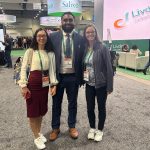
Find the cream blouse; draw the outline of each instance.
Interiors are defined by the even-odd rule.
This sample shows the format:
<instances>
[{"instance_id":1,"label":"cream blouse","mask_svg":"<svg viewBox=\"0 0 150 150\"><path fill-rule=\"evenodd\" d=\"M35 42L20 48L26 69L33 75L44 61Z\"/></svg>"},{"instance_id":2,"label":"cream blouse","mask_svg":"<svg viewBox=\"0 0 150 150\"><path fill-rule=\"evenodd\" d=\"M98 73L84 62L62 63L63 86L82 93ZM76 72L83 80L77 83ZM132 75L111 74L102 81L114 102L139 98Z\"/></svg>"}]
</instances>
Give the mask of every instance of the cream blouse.
<instances>
[{"instance_id":1,"label":"cream blouse","mask_svg":"<svg viewBox=\"0 0 150 150\"><path fill-rule=\"evenodd\" d=\"M137 55L137 56L142 55L142 52L138 49L134 50L132 49L131 48L130 53L133 53Z\"/></svg>"},{"instance_id":2,"label":"cream blouse","mask_svg":"<svg viewBox=\"0 0 150 150\"><path fill-rule=\"evenodd\" d=\"M31 53L32 49L27 49L27 50L24 55L21 69L19 85L21 87L26 87L28 82L27 79L26 70L28 66L29 62L29 59L32 53L32 61L30 71L39 70L41 70L41 67L39 55L37 50L36 50L32 52ZM39 52L40 54L43 67L43 70L49 70L50 85L52 86L58 84L58 81L56 77L56 71L55 56L53 52L49 52L48 54L45 50L39 50Z\"/></svg>"}]
</instances>

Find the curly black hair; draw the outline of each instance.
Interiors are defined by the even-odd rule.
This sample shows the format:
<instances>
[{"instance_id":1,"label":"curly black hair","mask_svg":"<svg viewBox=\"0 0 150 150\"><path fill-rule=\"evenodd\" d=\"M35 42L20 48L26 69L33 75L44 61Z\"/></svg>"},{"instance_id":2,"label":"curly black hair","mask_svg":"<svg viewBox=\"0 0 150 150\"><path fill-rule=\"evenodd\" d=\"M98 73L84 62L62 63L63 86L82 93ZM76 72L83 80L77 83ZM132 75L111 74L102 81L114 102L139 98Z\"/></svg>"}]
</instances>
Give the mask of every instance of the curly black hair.
<instances>
[{"instance_id":1,"label":"curly black hair","mask_svg":"<svg viewBox=\"0 0 150 150\"><path fill-rule=\"evenodd\" d=\"M133 45L132 48L134 50L138 49L137 45Z\"/></svg>"},{"instance_id":2,"label":"curly black hair","mask_svg":"<svg viewBox=\"0 0 150 150\"><path fill-rule=\"evenodd\" d=\"M61 21L62 19L65 15L69 15L73 16L74 20L75 19L75 15L74 17L73 13L69 12L64 12L61 17Z\"/></svg>"},{"instance_id":3,"label":"curly black hair","mask_svg":"<svg viewBox=\"0 0 150 150\"><path fill-rule=\"evenodd\" d=\"M36 37L37 39L37 35L39 31L45 31L47 37L47 41L45 45L45 48L46 52L53 52L54 50L53 45L50 38L49 37L49 36L46 30L42 28L40 28L36 30L32 39L32 44L31 42L30 48L32 48L34 50L38 50L38 43Z\"/></svg>"}]
</instances>

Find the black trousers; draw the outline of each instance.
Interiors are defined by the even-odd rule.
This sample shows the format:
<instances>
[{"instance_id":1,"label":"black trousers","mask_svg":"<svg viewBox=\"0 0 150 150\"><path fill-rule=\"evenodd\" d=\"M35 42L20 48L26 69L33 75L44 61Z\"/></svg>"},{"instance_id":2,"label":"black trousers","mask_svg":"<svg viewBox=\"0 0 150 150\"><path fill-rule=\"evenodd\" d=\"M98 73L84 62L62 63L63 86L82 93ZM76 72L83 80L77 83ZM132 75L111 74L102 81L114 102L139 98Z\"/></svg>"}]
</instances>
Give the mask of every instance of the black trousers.
<instances>
[{"instance_id":1,"label":"black trousers","mask_svg":"<svg viewBox=\"0 0 150 150\"><path fill-rule=\"evenodd\" d=\"M63 98L64 90L66 90L67 97L68 101L68 124L69 128L74 128L76 123L77 105L78 88L79 88L78 84L76 83L76 79L75 74L60 74L60 81L58 85L57 86L57 91L55 96L53 96L52 113L52 128L55 129L59 128L60 126L60 125L61 107Z\"/></svg>"},{"instance_id":2,"label":"black trousers","mask_svg":"<svg viewBox=\"0 0 150 150\"><path fill-rule=\"evenodd\" d=\"M97 96L98 112L98 128L99 130L103 130L106 117L106 104L107 94L106 87L102 87L97 89L96 90L94 86L89 86L91 85L86 84L86 95L87 107L87 111L89 122L91 128L96 128L96 123L95 119L96 121L95 112L95 99Z\"/></svg>"},{"instance_id":3,"label":"black trousers","mask_svg":"<svg viewBox=\"0 0 150 150\"><path fill-rule=\"evenodd\" d=\"M5 65L5 55L4 51L0 51L0 65Z\"/></svg>"},{"instance_id":4,"label":"black trousers","mask_svg":"<svg viewBox=\"0 0 150 150\"><path fill-rule=\"evenodd\" d=\"M147 70L150 65L150 59L145 66L144 69Z\"/></svg>"},{"instance_id":5,"label":"black trousers","mask_svg":"<svg viewBox=\"0 0 150 150\"><path fill-rule=\"evenodd\" d=\"M5 51L5 56L7 67L12 67L12 62L11 55L11 51Z\"/></svg>"}]
</instances>

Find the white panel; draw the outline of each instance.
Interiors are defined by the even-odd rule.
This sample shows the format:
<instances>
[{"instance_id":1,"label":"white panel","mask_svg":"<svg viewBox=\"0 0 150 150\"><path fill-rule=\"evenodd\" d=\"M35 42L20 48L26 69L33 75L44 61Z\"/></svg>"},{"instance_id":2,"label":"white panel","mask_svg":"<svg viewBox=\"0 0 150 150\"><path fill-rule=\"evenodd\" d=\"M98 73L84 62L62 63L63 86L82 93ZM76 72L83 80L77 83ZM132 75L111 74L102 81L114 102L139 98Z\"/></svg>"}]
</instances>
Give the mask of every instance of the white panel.
<instances>
[{"instance_id":1,"label":"white panel","mask_svg":"<svg viewBox=\"0 0 150 150\"><path fill-rule=\"evenodd\" d=\"M127 1L115 0L111 1L109 0L105 0L104 3L104 23L103 28L104 26L103 34L103 38L104 40L108 40L107 35L107 30L109 29L110 31L112 40L122 40L141 39L150 39L150 28L149 30L150 22L150 0L125 0Z\"/></svg>"},{"instance_id":2,"label":"white panel","mask_svg":"<svg viewBox=\"0 0 150 150\"><path fill-rule=\"evenodd\" d=\"M102 41L103 33L103 1L105 0L94 0L94 19L95 25L98 31L99 37Z\"/></svg>"},{"instance_id":3,"label":"white panel","mask_svg":"<svg viewBox=\"0 0 150 150\"><path fill-rule=\"evenodd\" d=\"M0 29L0 41L2 41L4 42L4 33L3 29ZM4 50L5 48L5 46L0 42L0 50Z\"/></svg>"}]
</instances>

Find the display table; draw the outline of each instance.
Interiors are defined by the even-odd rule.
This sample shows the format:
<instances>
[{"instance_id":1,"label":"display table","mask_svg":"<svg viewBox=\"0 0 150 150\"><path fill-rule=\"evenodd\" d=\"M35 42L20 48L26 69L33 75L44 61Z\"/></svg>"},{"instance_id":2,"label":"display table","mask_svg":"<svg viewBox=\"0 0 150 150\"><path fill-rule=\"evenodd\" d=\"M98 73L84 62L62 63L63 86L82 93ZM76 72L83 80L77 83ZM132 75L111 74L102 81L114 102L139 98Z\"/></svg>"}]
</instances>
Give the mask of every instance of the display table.
<instances>
[{"instance_id":1,"label":"display table","mask_svg":"<svg viewBox=\"0 0 150 150\"><path fill-rule=\"evenodd\" d=\"M0 65L5 65L4 52L5 51L0 51Z\"/></svg>"}]
</instances>

